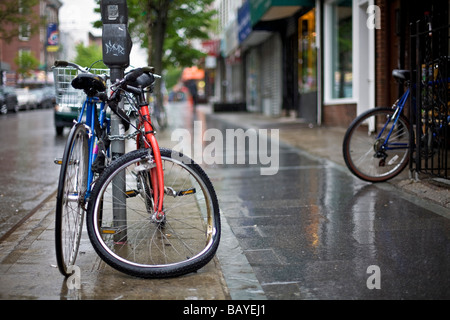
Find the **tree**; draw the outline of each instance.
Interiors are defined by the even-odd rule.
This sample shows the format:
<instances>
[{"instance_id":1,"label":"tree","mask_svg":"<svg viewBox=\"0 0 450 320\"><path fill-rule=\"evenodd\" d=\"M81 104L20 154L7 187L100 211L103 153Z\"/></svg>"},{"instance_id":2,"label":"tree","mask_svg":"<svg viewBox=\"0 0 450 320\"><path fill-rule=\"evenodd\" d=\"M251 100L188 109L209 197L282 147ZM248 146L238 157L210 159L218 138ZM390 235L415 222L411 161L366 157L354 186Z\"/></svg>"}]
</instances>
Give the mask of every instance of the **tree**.
<instances>
[{"instance_id":1,"label":"tree","mask_svg":"<svg viewBox=\"0 0 450 320\"><path fill-rule=\"evenodd\" d=\"M33 53L29 51L20 51L22 52L18 52L14 60L14 62L18 67L17 71L18 73L23 79L28 77L31 76L31 70L36 70L39 65L39 60L35 57Z\"/></svg>"},{"instance_id":2,"label":"tree","mask_svg":"<svg viewBox=\"0 0 450 320\"><path fill-rule=\"evenodd\" d=\"M30 32L30 35L38 32L41 21L38 14L32 12L32 8L38 4L40 0L2 0L0 4L0 21L2 22L0 25L0 38L8 42L17 37L22 32L24 27L27 28L27 32Z\"/></svg>"},{"instance_id":3,"label":"tree","mask_svg":"<svg viewBox=\"0 0 450 320\"><path fill-rule=\"evenodd\" d=\"M77 55L74 62L84 67L90 67L94 63L93 68L103 69L107 69L103 62L99 61L102 60L102 49L100 46L93 44L86 47L81 43L76 46ZM97 61L101 62L95 63Z\"/></svg>"},{"instance_id":4,"label":"tree","mask_svg":"<svg viewBox=\"0 0 450 320\"><path fill-rule=\"evenodd\" d=\"M195 39L207 39L210 31L215 27L213 18L216 13L214 10L209 10L213 0L127 0L129 16L129 29L132 36L139 39L143 48L148 48L148 64L154 67L157 73L161 73L167 66L186 67L196 64L200 58L205 57L203 53L195 48L193 44ZM161 89L161 82L157 81L155 89L160 104L162 104ZM100 27L102 22L96 22L95 26Z\"/></svg>"}]
</instances>

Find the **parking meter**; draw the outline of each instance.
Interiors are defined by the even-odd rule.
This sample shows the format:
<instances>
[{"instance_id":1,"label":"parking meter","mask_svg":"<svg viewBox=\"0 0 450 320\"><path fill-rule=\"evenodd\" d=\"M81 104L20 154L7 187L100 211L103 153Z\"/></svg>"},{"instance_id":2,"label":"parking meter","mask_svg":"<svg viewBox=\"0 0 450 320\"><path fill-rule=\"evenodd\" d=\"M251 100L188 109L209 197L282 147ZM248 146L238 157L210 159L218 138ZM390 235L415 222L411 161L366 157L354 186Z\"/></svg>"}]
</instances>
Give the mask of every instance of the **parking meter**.
<instances>
[{"instance_id":1,"label":"parking meter","mask_svg":"<svg viewBox=\"0 0 450 320\"><path fill-rule=\"evenodd\" d=\"M103 56L103 60L104 64L111 68L111 72L118 69L123 71L127 67L129 66L130 61L129 56L131 51L132 43L128 30L128 9L126 0L101 0L101 9L103 28L102 42ZM116 74L111 74L112 82L116 79Z\"/></svg>"}]
</instances>

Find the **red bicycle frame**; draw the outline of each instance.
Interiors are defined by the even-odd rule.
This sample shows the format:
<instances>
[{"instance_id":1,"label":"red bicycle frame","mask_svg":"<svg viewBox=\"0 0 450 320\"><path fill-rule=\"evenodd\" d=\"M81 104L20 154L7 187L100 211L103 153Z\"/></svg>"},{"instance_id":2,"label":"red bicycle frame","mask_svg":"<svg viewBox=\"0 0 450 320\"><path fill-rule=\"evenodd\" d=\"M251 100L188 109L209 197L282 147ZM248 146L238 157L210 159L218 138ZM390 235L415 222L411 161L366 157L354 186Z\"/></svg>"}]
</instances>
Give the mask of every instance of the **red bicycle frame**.
<instances>
[{"instance_id":1,"label":"red bicycle frame","mask_svg":"<svg viewBox=\"0 0 450 320\"><path fill-rule=\"evenodd\" d=\"M159 147L151 121L151 117L149 112L148 103L144 105L140 106L139 113L139 130L144 126L145 144L144 148L151 148L153 151L153 158L156 166L150 169L150 174L151 182L153 189L154 206L154 210L156 214L156 219L161 220L164 215L163 209L164 189L164 175ZM137 137L137 144L138 148L140 147L141 135L140 133Z\"/></svg>"}]
</instances>

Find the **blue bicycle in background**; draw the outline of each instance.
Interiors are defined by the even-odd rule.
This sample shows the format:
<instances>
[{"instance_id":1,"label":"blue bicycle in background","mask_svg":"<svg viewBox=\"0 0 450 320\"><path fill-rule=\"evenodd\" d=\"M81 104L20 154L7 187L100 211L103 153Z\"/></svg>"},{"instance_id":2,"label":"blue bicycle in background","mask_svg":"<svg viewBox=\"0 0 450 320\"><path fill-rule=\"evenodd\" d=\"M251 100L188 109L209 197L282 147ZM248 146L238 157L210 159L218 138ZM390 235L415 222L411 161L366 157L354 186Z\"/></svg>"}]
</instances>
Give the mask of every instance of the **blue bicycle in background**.
<instances>
[{"instance_id":1,"label":"blue bicycle in background","mask_svg":"<svg viewBox=\"0 0 450 320\"><path fill-rule=\"evenodd\" d=\"M363 113L353 120L346 132L343 142L343 154L346 165L353 174L363 180L371 182L382 182L393 178L403 171L409 162L411 153L417 150L422 158L432 158L437 150L444 142L445 129L450 122L450 116L444 114L443 117L438 118L434 105L446 106L446 102L439 100L438 96L430 97L435 103L423 103L420 108L421 113L417 116L417 108L413 97L411 107L417 121L416 129L417 137L415 137L413 128L409 120L403 113L406 104L411 94L410 71L395 69L391 74L401 83L405 83L406 89L402 96L395 102L391 108L374 108ZM420 89L427 87L431 88L446 84L449 80L444 81L435 79L431 81L422 81Z\"/></svg>"},{"instance_id":2,"label":"blue bicycle in background","mask_svg":"<svg viewBox=\"0 0 450 320\"><path fill-rule=\"evenodd\" d=\"M410 95L410 72L407 70L393 70L393 77L406 84L406 89L403 95L395 102L391 108L377 108L371 109L363 113L353 120L346 132L343 142L343 154L346 165L353 174L363 180L373 182L380 182L388 180L398 175L408 165L411 148L410 142L413 132L409 120L403 113L404 108Z\"/></svg>"}]
</instances>

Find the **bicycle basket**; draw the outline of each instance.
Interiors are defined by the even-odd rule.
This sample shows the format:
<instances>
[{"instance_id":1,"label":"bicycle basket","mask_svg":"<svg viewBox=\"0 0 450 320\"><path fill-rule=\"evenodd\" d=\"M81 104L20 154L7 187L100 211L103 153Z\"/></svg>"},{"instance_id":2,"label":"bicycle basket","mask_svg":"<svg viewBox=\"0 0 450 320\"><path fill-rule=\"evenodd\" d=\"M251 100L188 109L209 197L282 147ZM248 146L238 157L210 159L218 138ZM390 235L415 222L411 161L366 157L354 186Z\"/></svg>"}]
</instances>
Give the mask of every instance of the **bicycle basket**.
<instances>
[{"instance_id":1,"label":"bicycle basket","mask_svg":"<svg viewBox=\"0 0 450 320\"><path fill-rule=\"evenodd\" d=\"M64 107L72 109L81 108L86 98L85 94L82 90L78 90L72 87L71 83L74 78L81 72L77 69L69 67L59 67L53 68L56 98L56 102L60 107ZM101 75L105 74L109 76L109 69L89 69L90 73ZM108 79L107 84L107 88L109 88L110 84Z\"/></svg>"}]
</instances>

